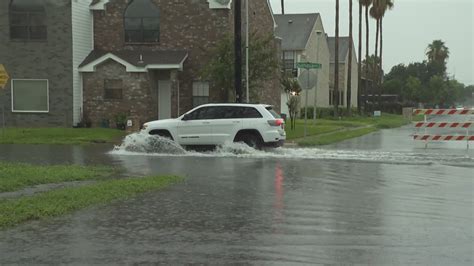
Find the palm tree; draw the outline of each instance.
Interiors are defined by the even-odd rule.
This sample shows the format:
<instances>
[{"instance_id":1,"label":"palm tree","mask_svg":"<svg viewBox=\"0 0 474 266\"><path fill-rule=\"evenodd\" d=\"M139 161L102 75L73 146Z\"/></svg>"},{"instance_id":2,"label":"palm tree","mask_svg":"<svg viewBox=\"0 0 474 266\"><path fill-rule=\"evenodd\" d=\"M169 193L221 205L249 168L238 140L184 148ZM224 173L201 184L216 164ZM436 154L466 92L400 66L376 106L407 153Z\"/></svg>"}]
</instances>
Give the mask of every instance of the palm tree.
<instances>
[{"instance_id":1,"label":"palm tree","mask_svg":"<svg viewBox=\"0 0 474 266\"><path fill-rule=\"evenodd\" d=\"M379 58L375 55L369 55L362 63L362 71L366 73L376 73L379 63ZM373 76L366 76L365 79L366 79L366 83L373 83L376 81L372 79L375 77ZM374 102L375 98L373 94L371 97L372 103L373 106ZM367 90L366 93L367 100L369 99L368 95L369 95Z\"/></svg>"},{"instance_id":2,"label":"palm tree","mask_svg":"<svg viewBox=\"0 0 474 266\"><path fill-rule=\"evenodd\" d=\"M380 17L379 21L380 25L380 56L379 54L380 62L380 71L382 71L383 65L382 67L383 53L383 19L387 10L392 9L394 5L393 0L379 0ZM379 103L381 100L382 88L381 83L381 79L378 79L379 93Z\"/></svg>"},{"instance_id":3,"label":"palm tree","mask_svg":"<svg viewBox=\"0 0 474 266\"><path fill-rule=\"evenodd\" d=\"M357 97L358 109L358 113L361 114L361 93L362 89L361 82L361 76L362 50L362 14L363 6L359 0L359 35L358 54L359 58L358 65L358 90Z\"/></svg>"},{"instance_id":4,"label":"palm tree","mask_svg":"<svg viewBox=\"0 0 474 266\"><path fill-rule=\"evenodd\" d=\"M339 0L336 0L336 8L335 39L335 64L334 83L333 97L334 111L334 116L336 117L338 116L338 112L339 90L339 39Z\"/></svg>"},{"instance_id":5,"label":"palm tree","mask_svg":"<svg viewBox=\"0 0 474 266\"><path fill-rule=\"evenodd\" d=\"M352 86L352 56L353 40L352 42L353 36L352 13L353 1L349 0L349 47L348 68L347 87L346 102L347 108L347 112L350 117L351 113L351 106Z\"/></svg>"},{"instance_id":6,"label":"palm tree","mask_svg":"<svg viewBox=\"0 0 474 266\"><path fill-rule=\"evenodd\" d=\"M366 34L366 53L365 58L369 58L369 8L372 4L373 0L359 0L359 4L365 7L365 14ZM367 67L365 70L365 77L366 81L365 83L364 94L367 96L364 98L367 98L368 92L368 79L369 73ZM367 106L366 104L366 100L364 104L365 110L367 110Z\"/></svg>"},{"instance_id":7,"label":"palm tree","mask_svg":"<svg viewBox=\"0 0 474 266\"><path fill-rule=\"evenodd\" d=\"M449 57L449 50L448 48L442 40L435 40L430 44L428 46L426 52L429 62L446 63L446 61Z\"/></svg>"},{"instance_id":8,"label":"palm tree","mask_svg":"<svg viewBox=\"0 0 474 266\"><path fill-rule=\"evenodd\" d=\"M435 40L430 44L429 44L426 50L426 54L428 58L428 64L431 70L430 71L433 75L437 75L445 77L446 75L446 62L449 57L449 50L445 44L442 40Z\"/></svg>"},{"instance_id":9,"label":"palm tree","mask_svg":"<svg viewBox=\"0 0 474 266\"><path fill-rule=\"evenodd\" d=\"M378 51L379 38L380 28L381 6L381 1L384 1L382 0L373 0L373 4L371 8L370 9L370 16L375 19L376 23L376 28L375 49L375 55L377 58L379 54ZM373 98L373 102L375 103L375 97L377 86L378 88L379 73L377 65L376 65L373 70L373 77L372 88L371 90ZM378 62L380 60L377 60L377 64Z\"/></svg>"}]
</instances>

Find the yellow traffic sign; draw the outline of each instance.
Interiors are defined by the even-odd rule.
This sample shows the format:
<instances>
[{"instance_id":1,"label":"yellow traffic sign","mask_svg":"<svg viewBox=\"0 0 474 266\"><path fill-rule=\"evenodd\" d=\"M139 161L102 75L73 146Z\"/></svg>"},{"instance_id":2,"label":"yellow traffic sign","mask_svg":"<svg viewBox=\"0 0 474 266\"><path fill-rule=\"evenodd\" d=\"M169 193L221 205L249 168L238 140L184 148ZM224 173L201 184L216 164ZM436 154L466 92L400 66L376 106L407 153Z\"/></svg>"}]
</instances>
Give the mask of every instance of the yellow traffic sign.
<instances>
[{"instance_id":1,"label":"yellow traffic sign","mask_svg":"<svg viewBox=\"0 0 474 266\"><path fill-rule=\"evenodd\" d=\"M8 81L10 77L9 76L3 64L0 64L0 89L4 89L4 88Z\"/></svg>"}]
</instances>

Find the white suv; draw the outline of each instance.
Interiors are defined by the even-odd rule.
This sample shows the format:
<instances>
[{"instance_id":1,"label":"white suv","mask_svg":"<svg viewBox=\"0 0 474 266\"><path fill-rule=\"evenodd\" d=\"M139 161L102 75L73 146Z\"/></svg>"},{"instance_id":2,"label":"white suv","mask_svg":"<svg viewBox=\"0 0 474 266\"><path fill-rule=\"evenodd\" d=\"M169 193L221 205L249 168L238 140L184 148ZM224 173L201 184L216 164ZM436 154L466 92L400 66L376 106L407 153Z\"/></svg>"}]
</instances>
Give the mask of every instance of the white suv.
<instances>
[{"instance_id":1,"label":"white suv","mask_svg":"<svg viewBox=\"0 0 474 266\"><path fill-rule=\"evenodd\" d=\"M264 146L282 146L286 138L286 134L284 128L284 120L274 111L270 105L258 104L205 104L195 108L175 119L158 120L145 123L142 130L149 134L170 138L182 146L213 145L211 146L234 142L243 142L252 147L256 148L260 148Z\"/></svg>"}]
</instances>

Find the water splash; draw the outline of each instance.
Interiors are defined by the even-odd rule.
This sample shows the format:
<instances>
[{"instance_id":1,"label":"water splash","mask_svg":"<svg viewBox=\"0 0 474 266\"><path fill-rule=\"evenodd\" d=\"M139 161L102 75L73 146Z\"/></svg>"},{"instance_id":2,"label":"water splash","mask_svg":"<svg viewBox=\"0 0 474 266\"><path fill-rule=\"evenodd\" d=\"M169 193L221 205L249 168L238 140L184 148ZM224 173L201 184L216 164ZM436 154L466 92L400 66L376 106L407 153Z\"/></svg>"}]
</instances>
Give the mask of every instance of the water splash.
<instances>
[{"instance_id":1,"label":"water splash","mask_svg":"<svg viewBox=\"0 0 474 266\"><path fill-rule=\"evenodd\" d=\"M125 138L122 144L116 147L109 153L113 155L139 155L175 157L205 157L271 159L304 160L340 160L356 162L411 165L424 165L439 164L463 167L474 167L474 158L468 155L441 153L422 153L398 151L400 152L365 150L343 150L312 148L274 148L263 150L257 150L250 147L243 143L228 143L224 145L216 147L214 150L203 152L190 151L186 150L178 144L171 140L157 136L152 136L142 133L133 133Z\"/></svg>"},{"instance_id":2,"label":"water splash","mask_svg":"<svg viewBox=\"0 0 474 266\"><path fill-rule=\"evenodd\" d=\"M161 154L184 154L187 152L181 146L172 140L155 135L149 135L145 133L137 132L126 136L121 145L115 146L112 153L117 154L125 154L128 152L134 153Z\"/></svg>"}]
</instances>

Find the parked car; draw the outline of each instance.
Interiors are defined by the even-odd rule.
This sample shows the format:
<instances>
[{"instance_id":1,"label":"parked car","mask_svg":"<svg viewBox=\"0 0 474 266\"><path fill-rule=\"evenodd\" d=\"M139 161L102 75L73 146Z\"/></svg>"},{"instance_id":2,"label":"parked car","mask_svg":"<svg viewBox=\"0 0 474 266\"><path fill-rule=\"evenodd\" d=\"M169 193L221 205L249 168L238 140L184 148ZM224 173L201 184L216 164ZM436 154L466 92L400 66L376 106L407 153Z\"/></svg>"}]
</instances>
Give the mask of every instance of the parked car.
<instances>
[{"instance_id":1,"label":"parked car","mask_svg":"<svg viewBox=\"0 0 474 266\"><path fill-rule=\"evenodd\" d=\"M175 119L157 120L145 123L141 130L151 135L157 135L168 138L173 140L182 146L210 145L215 146L235 142L242 142L254 148L261 148L265 146L282 146L286 138L286 134L284 128L284 121L273 109L271 105L257 104L205 104L195 108Z\"/></svg>"}]
</instances>

